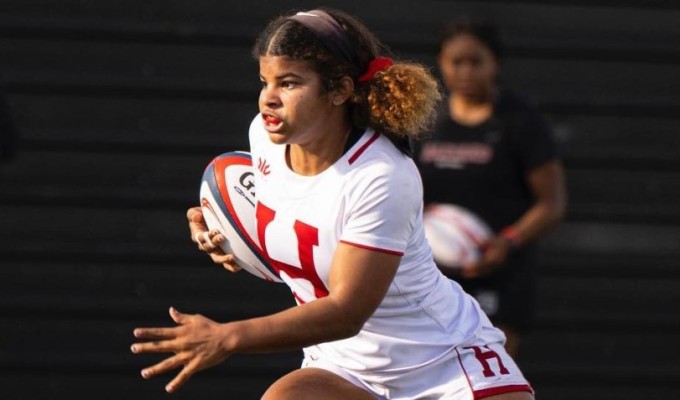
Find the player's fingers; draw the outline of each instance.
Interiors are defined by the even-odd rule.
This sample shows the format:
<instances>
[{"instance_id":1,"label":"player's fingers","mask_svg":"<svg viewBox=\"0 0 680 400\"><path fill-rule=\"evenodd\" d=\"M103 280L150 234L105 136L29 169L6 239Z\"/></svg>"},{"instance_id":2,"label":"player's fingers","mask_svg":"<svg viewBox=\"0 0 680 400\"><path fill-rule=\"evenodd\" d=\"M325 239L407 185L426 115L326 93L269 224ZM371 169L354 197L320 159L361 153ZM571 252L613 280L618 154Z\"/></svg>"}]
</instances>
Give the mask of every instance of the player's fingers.
<instances>
[{"instance_id":1,"label":"player's fingers","mask_svg":"<svg viewBox=\"0 0 680 400\"><path fill-rule=\"evenodd\" d=\"M187 210L187 218L189 222L200 223L204 222L202 211L201 207L192 207Z\"/></svg>"},{"instance_id":2,"label":"player's fingers","mask_svg":"<svg viewBox=\"0 0 680 400\"><path fill-rule=\"evenodd\" d=\"M211 238L210 233L209 231L205 231L201 233L201 239L200 243L204 249L208 251L213 249L216 247Z\"/></svg>"},{"instance_id":3,"label":"player's fingers","mask_svg":"<svg viewBox=\"0 0 680 400\"><path fill-rule=\"evenodd\" d=\"M198 358L193 358L184 367L180 372L165 388L168 393L172 393L176 391L188 381L192 375L199 371L200 359Z\"/></svg>"},{"instance_id":4,"label":"player's fingers","mask_svg":"<svg viewBox=\"0 0 680 400\"><path fill-rule=\"evenodd\" d=\"M232 264L226 263L224 263L222 264L225 269L231 272L237 272L241 271L242 268L238 265L234 263Z\"/></svg>"},{"instance_id":5,"label":"player's fingers","mask_svg":"<svg viewBox=\"0 0 680 400\"><path fill-rule=\"evenodd\" d=\"M175 340L157 340L148 342L134 343L131 347L131 351L136 354L139 353L167 353L181 351L180 347Z\"/></svg>"},{"instance_id":6,"label":"player's fingers","mask_svg":"<svg viewBox=\"0 0 680 400\"><path fill-rule=\"evenodd\" d=\"M461 271L461 276L465 277L466 278L473 278L479 275L479 263L469 263L464 265Z\"/></svg>"},{"instance_id":7,"label":"player's fingers","mask_svg":"<svg viewBox=\"0 0 680 400\"><path fill-rule=\"evenodd\" d=\"M208 230L200 207L195 207L187 210L187 216L189 223L190 236L194 242L199 243L196 235Z\"/></svg>"},{"instance_id":8,"label":"player's fingers","mask_svg":"<svg viewBox=\"0 0 680 400\"><path fill-rule=\"evenodd\" d=\"M191 232L193 233L192 240L198 245L199 249L203 249L202 243L201 240L203 232L204 231L197 231L195 232Z\"/></svg>"},{"instance_id":9,"label":"player's fingers","mask_svg":"<svg viewBox=\"0 0 680 400\"><path fill-rule=\"evenodd\" d=\"M234 255L230 254L223 254L225 253L220 254L210 253L211 258L214 263L223 265L227 269L232 272L236 272L242 269L236 262Z\"/></svg>"},{"instance_id":10,"label":"player's fingers","mask_svg":"<svg viewBox=\"0 0 680 400\"><path fill-rule=\"evenodd\" d=\"M193 241L197 243L199 249L209 252L218 248L226 239L218 230L214 229L209 231L203 230L196 230L193 235Z\"/></svg>"},{"instance_id":11,"label":"player's fingers","mask_svg":"<svg viewBox=\"0 0 680 400\"><path fill-rule=\"evenodd\" d=\"M208 243L209 245L216 246L220 244L226 240L226 238L222 235L220 231L216 229L213 229L202 233L202 238L204 243Z\"/></svg>"},{"instance_id":12,"label":"player's fingers","mask_svg":"<svg viewBox=\"0 0 680 400\"><path fill-rule=\"evenodd\" d=\"M145 339L172 339L176 337L177 333L177 328L165 328L145 327L140 328L135 328L133 333L136 338Z\"/></svg>"},{"instance_id":13,"label":"player's fingers","mask_svg":"<svg viewBox=\"0 0 680 400\"><path fill-rule=\"evenodd\" d=\"M468 279L477 277L478 276L478 272L474 271L464 270L461 272L461 276Z\"/></svg>"},{"instance_id":14,"label":"player's fingers","mask_svg":"<svg viewBox=\"0 0 680 400\"><path fill-rule=\"evenodd\" d=\"M193 241L199 245L199 246L207 248L209 247L213 247L212 238L211 240L210 232L206 230L196 230L193 234Z\"/></svg>"},{"instance_id":15,"label":"player's fingers","mask_svg":"<svg viewBox=\"0 0 680 400\"><path fill-rule=\"evenodd\" d=\"M464 277L469 278L474 278L483 277L489 275L498 265L494 259L494 257L487 252L484 255L480 261L476 263L471 265L470 269L464 269Z\"/></svg>"},{"instance_id":16,"label":"player's fingers","mask_svg":"<svg viewBox=\"0 0 680 400\"><path fill-rule=\"evenodd\" d=\"M192 241L200 246L203 233L207 231L207 229L204 224L199 226L199 225L195 223L191 223L189 224L190 232L190 236Z\"/></svg>"},{"instance_id":17,"label":"player's fingers","mask_svg":"<svg viewBox=\"0 0 680 400\"><path fill-rule=\"evenodd\" d=\"M178 353L150 367L144 368L141 372L142 378L149 379L153 377L167 372L173 369L175 369L181 366L187 362L190 356L188 353Z\"/></svg>"},{"instance_id":18,"label":"player's fingers","mask_svg":"<svg viewBox=\"0 0 680 400\"><path fill-rule=\"evenodd\" d=\"M171 317L177 324L182 325L187 322L187 320L190 316L191 315L182 313L174 308L175 307L170 307L169 309L169 313Z\"/></svg>"},{"instance_id":19,"label":"player's fingers","mask_svg":"<svg viewBox=\"0 0 680 400\"><path fill-rule=\"evenodd\" d=\"M224 242L226 241L226 237L218 230L216 229L212 229L214 230L210 230L209 235L210 233L211 242L216 245L220 245Z\"/></svg>"}]
</instances>

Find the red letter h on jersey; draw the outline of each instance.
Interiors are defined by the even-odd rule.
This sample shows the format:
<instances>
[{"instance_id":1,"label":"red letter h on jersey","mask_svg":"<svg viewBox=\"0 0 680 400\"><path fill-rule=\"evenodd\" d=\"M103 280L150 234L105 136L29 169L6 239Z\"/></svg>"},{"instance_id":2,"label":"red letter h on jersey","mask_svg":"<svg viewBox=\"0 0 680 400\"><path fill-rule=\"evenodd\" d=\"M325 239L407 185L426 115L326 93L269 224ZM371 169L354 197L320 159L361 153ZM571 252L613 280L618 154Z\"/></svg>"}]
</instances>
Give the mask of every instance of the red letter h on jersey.
<instances>
[{"instance_id":1,"label":"red letter h on jersey","mask_svg":"<svg viewBox=\"0 0 680 400\"><path fill-rule=\"evenodd\" d=\"M500 357L496 352L492 350L487 346L483 346L488 351L483 351L480 347L476 346L467 347L465 348L470 348L474 351L476 359L482 364L483 370L483 375L486 377L490 377L494 376L494 374L490 367L488 360L496 358L498 364L500 373L503 375L509 374L510 373L504 365Z\"/></svg>"}]
</instances>

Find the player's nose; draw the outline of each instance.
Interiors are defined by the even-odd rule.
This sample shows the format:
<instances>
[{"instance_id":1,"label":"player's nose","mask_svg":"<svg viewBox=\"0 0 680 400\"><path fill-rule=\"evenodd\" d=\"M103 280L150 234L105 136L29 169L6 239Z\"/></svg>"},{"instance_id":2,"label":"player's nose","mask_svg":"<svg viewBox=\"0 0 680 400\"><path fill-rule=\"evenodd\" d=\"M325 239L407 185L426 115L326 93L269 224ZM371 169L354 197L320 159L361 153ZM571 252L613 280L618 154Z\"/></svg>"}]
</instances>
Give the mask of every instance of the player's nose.
<instances>
[{"instance_id":1,"label":"player's nose","mask_svg":"<svg viewBox=\"0 0 680 400\"><path fill-rule=\"evenodd\" d=\"M275 88L270 86L268 87L263 87L260 96L260 103L268 108L275 108L281 105L281 101L278 90Z\"/></svg>"}]
</instances>

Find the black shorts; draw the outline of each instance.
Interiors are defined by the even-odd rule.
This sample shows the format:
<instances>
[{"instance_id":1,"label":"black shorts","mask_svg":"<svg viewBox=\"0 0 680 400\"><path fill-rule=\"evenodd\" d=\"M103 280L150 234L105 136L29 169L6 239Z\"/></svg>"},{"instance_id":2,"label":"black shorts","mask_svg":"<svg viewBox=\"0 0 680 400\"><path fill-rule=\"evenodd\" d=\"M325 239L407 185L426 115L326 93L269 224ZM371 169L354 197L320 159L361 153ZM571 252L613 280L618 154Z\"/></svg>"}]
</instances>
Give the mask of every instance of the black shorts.
<instances>
[{"instance_id":1,"label":"black shorts","mask_svg":"<svg viewBox=\"0 0 680 400\"><path fill-rule=\"evenodd\" d=\"M447 276L460 284L466 292L476 298L482 308L495 326L506 326L520 333L528 333L532 328L535 310L534 303L535 292L534 261L535 257L533 252L523 252L513 255L503 267L491 275L481 278L465 279L456 274L446 273Z\"/></svg>"}]
</instances>

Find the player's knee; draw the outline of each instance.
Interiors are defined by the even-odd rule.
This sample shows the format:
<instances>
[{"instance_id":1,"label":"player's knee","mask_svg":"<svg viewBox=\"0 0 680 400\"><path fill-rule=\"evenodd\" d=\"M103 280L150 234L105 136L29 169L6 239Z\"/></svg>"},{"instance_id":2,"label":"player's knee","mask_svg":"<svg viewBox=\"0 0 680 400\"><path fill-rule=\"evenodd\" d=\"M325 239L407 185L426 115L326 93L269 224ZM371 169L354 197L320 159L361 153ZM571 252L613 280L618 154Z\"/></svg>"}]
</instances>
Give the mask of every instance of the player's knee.
<instances>
[{"instance_id":1,"label":"player's knee","mask_svg":"<svg viewBox=\"0 0 680 400\"><path fill-rule=\"evenodd\" d=\"M291 393L290 388L285 386L281 384L277 381L269 387L260 400L279 400L288 399L292 398L293 393Z\"/></svg>"},{"instance_id":2,"label":"player's knee","mask_svg":"<svg viewBox=\"0 0 680 400\"><path fill-rule=\"evenodd\" d=\"M486 400L535 400L535 397L531 393L527 392L513 392L486 398Z\"/></svg>"},{"instance_id":3,"label":"player's knee","mask_svg":"<svg viewBox=\"0 0 680 400\"><path fill-rule=\"evenodd\" d=\"M284 376L272 384L263 396L261 400L316 400L320 399L335 400L344 400L348 399L361 400L373 400L372 396L362 389L357 387L340 377L330 372L324 370L313 368L304 368L292 372Z\"/></svg>"},{"instance_id":4,"label":"player's knee","mask_svg":"<svg viewBox=\"0 0 680 400\"><path fill-rule=\"evenodd\" d=\"M261 400L303 400L308 398L309 392L314 390L313 382L308 382L310 379L303 373L299 373L303 370L297 370L282 377L273 383L264 394Z\"/></svg>"}]
</instances>

